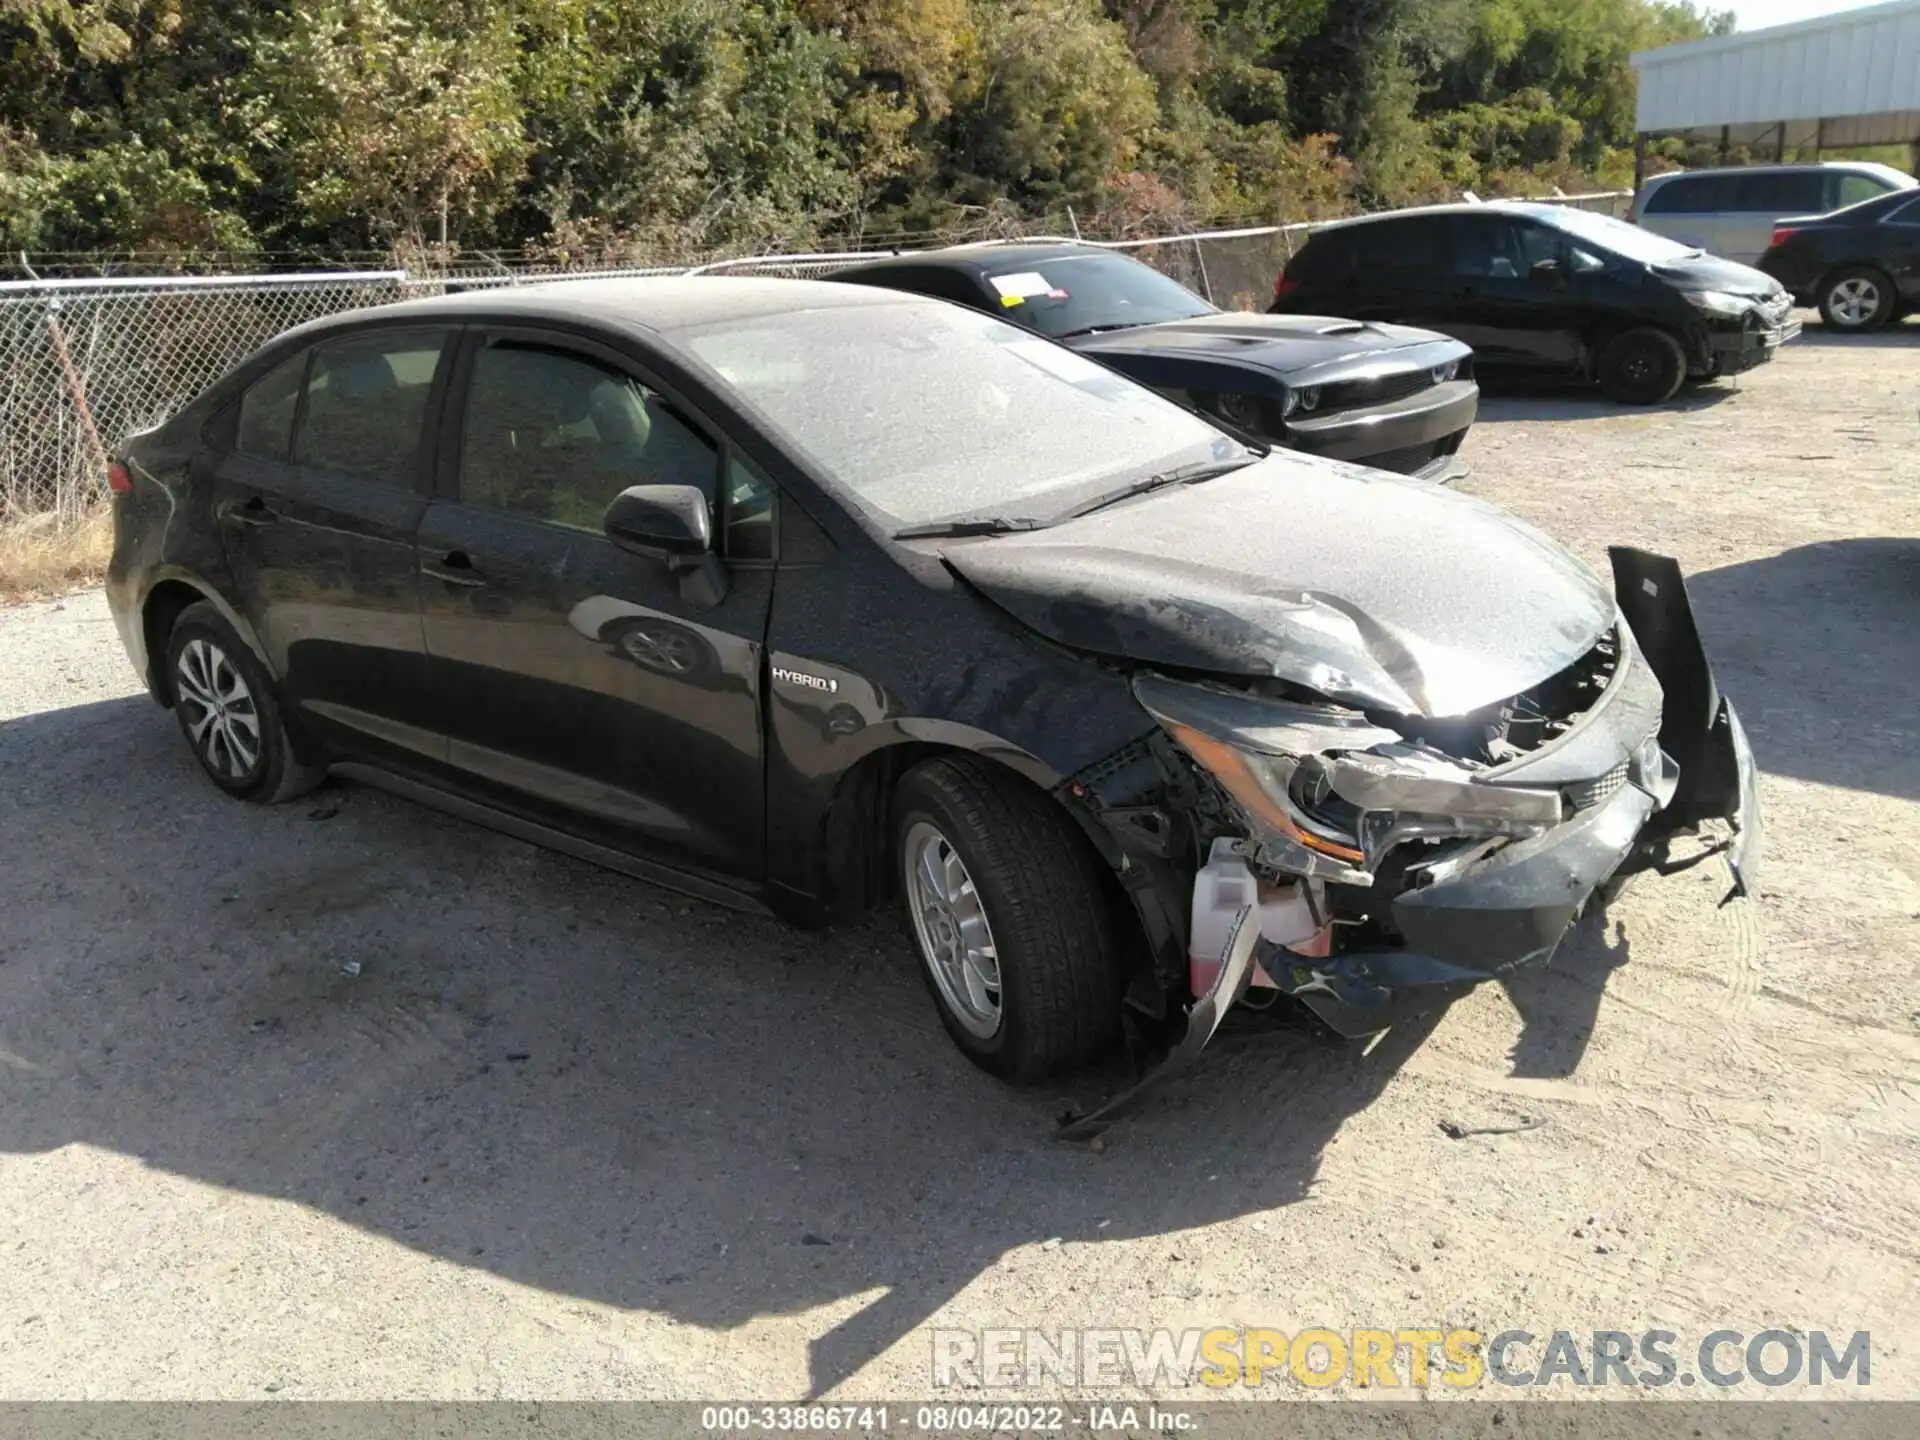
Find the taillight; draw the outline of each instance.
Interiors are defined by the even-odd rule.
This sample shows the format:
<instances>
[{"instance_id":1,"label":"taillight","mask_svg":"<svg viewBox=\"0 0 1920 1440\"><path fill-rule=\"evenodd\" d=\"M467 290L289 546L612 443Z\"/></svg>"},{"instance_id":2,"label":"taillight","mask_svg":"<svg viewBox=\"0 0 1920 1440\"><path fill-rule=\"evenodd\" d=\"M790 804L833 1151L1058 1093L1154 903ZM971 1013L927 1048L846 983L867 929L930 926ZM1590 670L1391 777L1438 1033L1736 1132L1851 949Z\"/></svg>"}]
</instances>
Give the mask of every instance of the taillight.
<instances>
[{"instance_id":1,"label":"taillight","mask_svg":"<svg viewBox=\"0 0 1920 1440\"><path fill-rule=\"evenodd\" d=\"M1788 238L1798 232L1795 228L1789 227L1777 226L1773 229L1770 241L1770 246L1782 244Z\"/></svg>"},{"instance_id":2,"label":"taillight","mask_svg":"<svg viewBox=\"0 0 1920 1440\"><path fill-rule=\"evenodd\" d=\"M1284 268L1277 277L1274 292L1274 299L1279 300L1290 292L1299 288L1299 281L1290 276Z\"/></svg>"},{"instance_id":3,"label":"taillight","mask_svg":"<svg viewBox=\"0 0 1920 1440\"><path fill-rule=\"evenodd\" d=\"M133 488L130 472L122 462L115 460L108 465L106 476L108 488L115 494L123 495L131 493Z\"/></svg>"}]
</instances>

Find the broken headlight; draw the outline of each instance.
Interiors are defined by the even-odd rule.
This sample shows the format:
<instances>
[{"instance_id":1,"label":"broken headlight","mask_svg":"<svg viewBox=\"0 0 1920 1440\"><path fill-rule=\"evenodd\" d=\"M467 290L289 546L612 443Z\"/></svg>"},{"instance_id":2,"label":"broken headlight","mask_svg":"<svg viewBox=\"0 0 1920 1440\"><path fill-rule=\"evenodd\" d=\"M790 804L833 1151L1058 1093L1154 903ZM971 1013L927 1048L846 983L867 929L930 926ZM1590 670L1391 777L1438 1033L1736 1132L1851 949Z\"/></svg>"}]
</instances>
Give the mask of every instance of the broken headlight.
<instances>
[{"instance_id":1,"label":"broken headlight","mask_svg":"<svg viewBox=\"0 0 1920 1440\"><path fill-rule=\"evenodd\" d=\"M1557 790L1486 784L1466 766L1343 707L1274 700L1144 675L1134 682L1135 695L1185 753L1215 780L1244 816L1266 862L1277 869L1346 883L1371 884L1373 868L1392 846L1409 839L1516 838L1539 833L1562 820L1565 802Z\"/></svg>"}]
</instances>

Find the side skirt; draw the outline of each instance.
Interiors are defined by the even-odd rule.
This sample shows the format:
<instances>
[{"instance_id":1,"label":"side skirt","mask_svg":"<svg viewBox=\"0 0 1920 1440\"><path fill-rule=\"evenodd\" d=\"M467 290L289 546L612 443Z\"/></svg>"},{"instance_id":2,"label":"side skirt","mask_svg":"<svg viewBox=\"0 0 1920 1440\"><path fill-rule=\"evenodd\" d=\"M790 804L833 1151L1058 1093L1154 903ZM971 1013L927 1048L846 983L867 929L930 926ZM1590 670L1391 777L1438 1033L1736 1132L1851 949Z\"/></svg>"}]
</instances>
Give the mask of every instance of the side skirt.
<instances>
[{"instance_id":1,"label":"side skirt","mask_svg":"<svg viewBox=\"0 0 1920 1440\"><path fill-rule=\"evenodd\" d=\"M776 913L753 894L707 878L627 854L470 798L361 762L341 762L330 766L330 773L365 784L517 838L689 896L757 915L770 916Z\"/></svg>"}]
</instances>

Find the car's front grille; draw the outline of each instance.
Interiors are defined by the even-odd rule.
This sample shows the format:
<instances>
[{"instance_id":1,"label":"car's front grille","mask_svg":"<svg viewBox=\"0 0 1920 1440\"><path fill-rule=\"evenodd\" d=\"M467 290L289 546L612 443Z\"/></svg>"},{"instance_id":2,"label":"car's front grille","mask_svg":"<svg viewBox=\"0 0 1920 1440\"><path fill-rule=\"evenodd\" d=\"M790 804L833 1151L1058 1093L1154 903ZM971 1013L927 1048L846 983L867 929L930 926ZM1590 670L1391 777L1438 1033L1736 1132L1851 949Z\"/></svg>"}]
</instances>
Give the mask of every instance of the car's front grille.
<instances>
[{"instance_id":1,"label":"car's front grille","mask_svg":"<svg viewBox=\"0 0 1920 1440\"><path fill-rule=\"evenodd\" d=\"M1330 383L1323 387L1319 409L1323 412L1344 410L1385 403L1412 395L1433 387L1434 381L1430 370L1423 368L1359 380Z\"/></svg>"},{"instance_id":2,"label":"car's front grille","mask_svg":"<svg viewBox=\"0 0 1920 1440\"><path fill-rule=\"evenodd\" d=\"M1588 809L1607 799L1628 782L1629 763L1623 760L1605 774L1594 779L1566 786L1565 793L1576 810Z\"/></svg>"}]
</instances>

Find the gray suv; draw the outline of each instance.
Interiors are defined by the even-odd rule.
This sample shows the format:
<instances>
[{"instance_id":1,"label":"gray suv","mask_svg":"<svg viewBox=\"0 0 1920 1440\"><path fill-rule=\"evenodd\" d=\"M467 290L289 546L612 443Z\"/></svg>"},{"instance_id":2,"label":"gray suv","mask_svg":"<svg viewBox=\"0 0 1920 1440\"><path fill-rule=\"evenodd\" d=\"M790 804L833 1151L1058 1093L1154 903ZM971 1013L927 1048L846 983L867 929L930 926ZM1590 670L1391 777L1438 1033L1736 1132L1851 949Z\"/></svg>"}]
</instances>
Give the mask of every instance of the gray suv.
<instances>
[{"instance_id":1,"label":"gray suv","mask_svg":"<svg viewBox=\"0 0 1920 1440\"><path fill-rule=\"evenodd\" d=\"M1919 186L1914 177L1885 165L1865 161L1671 172L1646 179L1636 195L1631 218L1644 227L1673 240L1743 264L1753 264L1768 249L1776 222L1784 217L1821 214L1893 191Z\"/></svg>"}]
</instances>

